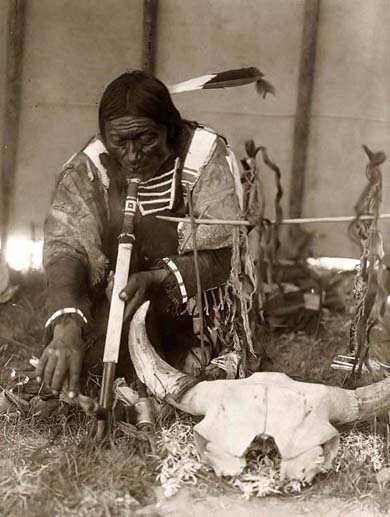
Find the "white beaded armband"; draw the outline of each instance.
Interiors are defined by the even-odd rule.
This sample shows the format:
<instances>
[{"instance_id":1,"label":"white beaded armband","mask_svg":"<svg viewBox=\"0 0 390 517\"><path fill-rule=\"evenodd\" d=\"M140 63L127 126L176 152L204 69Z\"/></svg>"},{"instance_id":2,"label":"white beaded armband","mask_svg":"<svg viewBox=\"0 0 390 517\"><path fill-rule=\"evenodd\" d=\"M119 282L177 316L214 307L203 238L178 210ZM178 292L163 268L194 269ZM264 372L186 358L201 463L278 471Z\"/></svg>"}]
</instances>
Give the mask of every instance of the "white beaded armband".
<instances>
[{"instance_id":1,"label":"white beaded armband","mask_svg":"<svg viewBox=\"0 0 390 517\"><path fill-rule=\"evenodd\" d=\"M67 307L67 308L60 309L53 313L48 319L45 324L45 328L46 328L56 319L61 316L65 314L76 314L81 317L81 318L86 325L88 322L88 320L80 309L71 307Z\"/></svg>"},{"instance_id":2,"label":"white beaded armband","mask_svg":"<svg viewBox=\"0 0 390 517\"><path fill-rule=\"evenodd\" d=\"M182 303L184 304L188 301L188 297L186 289L183 278L179 270L176 265L171 259L167 258L163 258L162 260L166 263L168 267L174 275L178 284L179 289L182 297Z\"/></svg>"}]
</instances>

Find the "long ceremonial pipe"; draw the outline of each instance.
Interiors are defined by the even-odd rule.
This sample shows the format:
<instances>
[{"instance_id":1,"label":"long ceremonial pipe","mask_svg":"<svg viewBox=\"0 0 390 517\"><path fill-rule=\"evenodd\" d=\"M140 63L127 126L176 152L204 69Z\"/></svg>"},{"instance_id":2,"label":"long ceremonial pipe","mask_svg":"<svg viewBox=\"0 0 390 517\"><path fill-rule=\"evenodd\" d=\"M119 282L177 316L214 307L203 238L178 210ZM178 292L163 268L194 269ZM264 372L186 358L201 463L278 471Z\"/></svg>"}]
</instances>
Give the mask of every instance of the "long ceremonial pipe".
<instances>
[{"instance_id":1,"label":"long ceremonial pipe","mask_svg":"<svg viewBox=\"0 0 390 517\"><path fill-rule=\"evenodd\" d=\"M121 233L118 238L118 253L117 257L113 289L110 307L103 359L103 373L99 404L99 410L97 413L97 439L101 440L106 436L109 411L112 406L112 389L115 376L116 366L118 362L125 305L124 301L120 299L119 294L125 287L128 281L132 250L135 242L134 225L137 202L137 193L140 179L129 179L124 211Z\"/></svg>"},{"instance_id":2,"label":"long ceremonial pipe","mask_svg":"<svg viewBox=\"0 0 390 517\"><path fill-rule=\"evenodd\" d=\"M282 219L278 224L299 224L322 223L332 223L353 222L358 216L334 216L336 217L304 218L298 218ZM211 219L195 219L192 222L196 224L215 225L251 226L253 226L249 221L243 220L233 220ZM187 223L187 224L191 224L191 220L188 218L177 218L179 217L157 215L156 218L164 220ZM367 220L367 221L375 219L375 217L371 215L363 215L358 218L360 220ZM378 219L390 219L390 214L381 214ZM275 220L270 222L275 223Z\"/></svg>"}]
</instances>

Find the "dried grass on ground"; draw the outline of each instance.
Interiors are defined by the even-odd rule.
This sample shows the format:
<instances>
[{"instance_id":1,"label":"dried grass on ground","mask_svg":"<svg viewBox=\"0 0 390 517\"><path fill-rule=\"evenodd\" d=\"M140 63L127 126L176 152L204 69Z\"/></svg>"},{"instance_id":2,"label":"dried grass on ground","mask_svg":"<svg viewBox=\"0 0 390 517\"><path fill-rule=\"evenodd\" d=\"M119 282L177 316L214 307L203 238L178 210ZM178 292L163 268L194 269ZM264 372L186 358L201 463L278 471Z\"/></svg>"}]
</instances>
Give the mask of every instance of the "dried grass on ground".
<instances>
[{"instance_id":1,"label":"dried grass on ground","mask_svg":"<svg viewBox=\"0 0 390 517\"><path fill-rule=\"evenodd\" d=\"M165 417L156 436L152 439L130 427L116 430L111 448L99 449L91 445L89 438L94 423L75 410L68 408L50 420L28 419L19 415L1 417L0 425L0 513L10 516L28 513L30 517L58 515L135 515L139 514L158 515L156 504L156 488L161 485L166 496L172 495L183 487L191 486L200 495L233 492L244 498L277 494L286 497L303 497L329 495L375 500L377 505L387 508L390 502L387 486L390 481L390 470L388 464L388 445L382 422L373 421L358 429L343 430L340 450L333 471L316 478L312 486L304 487L292 483L281 487L278 476L279 459L275 449L266 442L254 443L248 455L248 465L243 474L235 479L229 478L219 479L198 460L192 438L193 419L178 414ZM326 313L317 340L303 332L282 333L270 339L267 348L269 369L284 371L296 378L342 385L343 375L330 369L331 360L335 355L346 351L349 320L349 312L342 314ZM12 302L0 307L0 386L9 386L11 368L26 368L31 355L39 356L41 349L45 293L44 281L40 273L32 273L23 278L21 289ZM345 294L349 298L350 275L343 280Z\"/></svg>"}]
</instances>

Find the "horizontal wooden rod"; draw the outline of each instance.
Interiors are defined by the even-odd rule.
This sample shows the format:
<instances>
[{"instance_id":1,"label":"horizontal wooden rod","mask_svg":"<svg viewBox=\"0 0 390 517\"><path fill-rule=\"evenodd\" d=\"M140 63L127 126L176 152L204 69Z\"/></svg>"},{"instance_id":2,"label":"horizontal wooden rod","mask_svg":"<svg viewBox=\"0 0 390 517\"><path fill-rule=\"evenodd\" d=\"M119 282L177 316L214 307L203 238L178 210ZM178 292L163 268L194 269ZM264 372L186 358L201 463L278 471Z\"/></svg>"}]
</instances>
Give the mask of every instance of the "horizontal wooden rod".
<instances>
[{"instance_id":1,"label":"horizontal wooden rod","mask_svg":"<svg viewBox=\"0 0 390 517\"><path fill-rule=\"evenodd\" d=\"M353 222L356 218L356 216L334 216L336 217L306 218L296 218L284 219L280 221L280 224L301 224L324 223L336 223ZM210 219L194 219L195 224L216 225L248 226L254 226L249 221L243 220L232 220ZM187 224L191 224L190 218L183 218L168 216L157 215L156 218L163 220L186 223ZM359 220L364 220L368 221L374 219L374 216L367 215L359 217ZM381 219L390 219L390 214L382 214L378 217ZM270 222L275 223L275 220Z\"/></svg>"}]
</instances>

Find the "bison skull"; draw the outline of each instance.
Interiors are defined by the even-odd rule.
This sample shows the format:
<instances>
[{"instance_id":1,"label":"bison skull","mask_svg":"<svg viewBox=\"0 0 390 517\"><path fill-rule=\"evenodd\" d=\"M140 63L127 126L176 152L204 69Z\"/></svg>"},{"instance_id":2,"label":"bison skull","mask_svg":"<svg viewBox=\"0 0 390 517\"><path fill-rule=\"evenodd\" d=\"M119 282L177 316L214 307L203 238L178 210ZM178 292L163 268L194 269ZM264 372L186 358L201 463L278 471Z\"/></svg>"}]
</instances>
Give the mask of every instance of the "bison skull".
<instances>
[{"instance_id":1,"label":"bison skull","mask_svg":"<svg viewBox=\"0 0 390 517\"><path fill-rule=\"evenodd\" d=\"M130 354L138 376L155 396L193 415L204 415L203 419L194 427L194 437L201 459L210 465L218 475L235 475L241 472L245 465L245 454L255 437L273 437L281 456L281 478L310 482L316 473L329 469L337 452L339 435L335 425L366 419L372 415L390 411L390 378L367 387L350 390L318 384L298 382L281 373L266 372L256 373L246 379L204 381L200 382L168 365L156 352L148 339L145 322L149 301L137 310L130 327L129 340Z\"/></svg>"}]
</instances>

